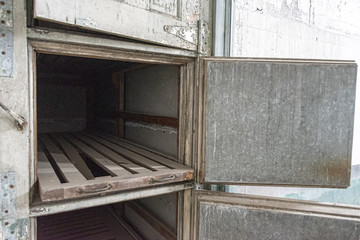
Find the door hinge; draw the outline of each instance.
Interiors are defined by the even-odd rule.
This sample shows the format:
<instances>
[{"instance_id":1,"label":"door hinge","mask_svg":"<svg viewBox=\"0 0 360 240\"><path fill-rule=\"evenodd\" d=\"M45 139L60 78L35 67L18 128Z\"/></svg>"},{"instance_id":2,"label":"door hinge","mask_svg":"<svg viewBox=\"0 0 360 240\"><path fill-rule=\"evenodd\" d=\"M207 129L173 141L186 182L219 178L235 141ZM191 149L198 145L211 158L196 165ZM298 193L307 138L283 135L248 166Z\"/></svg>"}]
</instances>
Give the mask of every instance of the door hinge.
<instances>
[{"instance_id":1,"label":"door hinge","mask_svg":"<svg viewBox=\"0 0 360 240\"><path fill-rule=\"evenodd\" d=\"M198 23L198 34L199 32L198 40L199 44L198 45L198 50L199 54L204 55L206 56L211 55L211 39L209 27L208 23L202 20L199 20Z\"/></svg>"},{"instance_id":2,"label":"door hinge","mask_svg":"<svg viewBox=\"0 0 360 240\"><path fill-rule=\"evenodd\" d=\"M196 27L186 26L179 26L165 25L164 27L164 31L168 33L176 36L188 42L196 45L197 43L197 31Z\"/></svg>"}]
</instances>

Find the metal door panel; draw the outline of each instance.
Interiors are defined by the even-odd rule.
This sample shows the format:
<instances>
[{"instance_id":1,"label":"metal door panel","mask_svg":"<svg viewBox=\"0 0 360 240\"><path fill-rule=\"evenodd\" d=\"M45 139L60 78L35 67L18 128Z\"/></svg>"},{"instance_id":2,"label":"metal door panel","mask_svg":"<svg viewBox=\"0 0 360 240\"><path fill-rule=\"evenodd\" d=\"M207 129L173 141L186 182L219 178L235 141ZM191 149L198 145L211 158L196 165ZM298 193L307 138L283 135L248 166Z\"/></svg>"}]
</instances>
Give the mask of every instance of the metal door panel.
<instances>
[{"instance_id":1,"label":"metal door panel","mask_svg":"<svg viewBox=\"0 0 360 240\"><path fill-rule=\"evenodd\" d=\"M109 0L82 0L72 1L50 0L34 0L34 17L37 19L71 25L82 28L149 42L191 50L197 50L197 33L198 29L197 22L199 18L199 4L197 1L183 0L168 0L164 1L150 0L125 1Z\"/></svg>"},{"instance_id":2,"label":"metal door panel","mask_svg":"<svg viewBox=\"0 0 360 240\"><path fill-rule=\"evenodd\" d=\"M296 240L310 239L325 240L358 240L360 236L360 207L343 206L286 199L280 199L234 194L205 191L197 191L196 197L198 202L197 207L198 222L196 233L198 239L214 240L219 239L250 240L254 239L261 240L289 240L287 239Z\"/></svg>"},{"instance_id":3,"label":"metal door panel","mask_svg":"<svg viewBox=\"0 0 360 240\"><path fill-rule=\"evenodd\" d=\"M356 63L349 61L313 61L285 59L245 59L203 58L202 63L203 71L200 83L200 128L201 144L199 150L200 169L199 174L201 183L244 184L317 186L324 187L345 187L349 185L354 114L356 73Z\"/></svg>"}]
</instances>

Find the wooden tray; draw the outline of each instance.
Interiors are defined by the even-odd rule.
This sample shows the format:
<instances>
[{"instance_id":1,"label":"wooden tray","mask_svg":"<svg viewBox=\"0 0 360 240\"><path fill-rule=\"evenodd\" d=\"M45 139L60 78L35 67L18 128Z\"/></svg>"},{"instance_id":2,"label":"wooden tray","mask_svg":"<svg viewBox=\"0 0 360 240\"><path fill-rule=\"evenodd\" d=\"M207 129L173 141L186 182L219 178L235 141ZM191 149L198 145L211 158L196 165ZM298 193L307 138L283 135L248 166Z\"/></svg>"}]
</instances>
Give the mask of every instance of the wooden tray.
<instances>
[{"instance_id":1,"label":"wooden tray","mask_svg":"<svg viewBox=\"0 0 360 240\"><path fill-rule=\"evenodd\" d=\"M40 196L42 201L51 201L76 198L124 190L191 180L193 179L193 169L178 163L164 156L157 154L129 141L101 133L84 133L62 133L40 134L39 138L37 171L39 182L39 188Z\"/></svg>"}]
</instances>

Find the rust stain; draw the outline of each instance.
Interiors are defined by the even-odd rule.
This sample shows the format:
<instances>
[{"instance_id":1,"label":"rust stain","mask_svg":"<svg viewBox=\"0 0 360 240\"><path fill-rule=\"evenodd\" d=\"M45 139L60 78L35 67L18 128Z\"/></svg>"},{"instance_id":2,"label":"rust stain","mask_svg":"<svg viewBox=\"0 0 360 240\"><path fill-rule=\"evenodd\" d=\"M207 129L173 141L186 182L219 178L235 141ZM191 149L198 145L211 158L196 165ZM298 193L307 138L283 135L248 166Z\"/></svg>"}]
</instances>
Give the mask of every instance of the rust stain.
<instances>
[{"instance_id":1,"label":"rust stain","mask_svg":"<svg viewBox=\"0 0 360 240\"><path fill-rule=\"evenodd\" d=\"M347 157L340 159L331 161L327 166L327 177L331 180L339 181L349 183L350 169L350 162L349 157Z\"/></svg>"},{"instance_id":2,"label":"rust stain","mask_svg":"<svg viewBox=\"0 0 360 240\"><path fill-rule=\"evenodd\" d=\"M184 180L190 180L194 179L194 175L193 172L187 172L185 173L184 174Z\"/></svg>"}]
</instances>

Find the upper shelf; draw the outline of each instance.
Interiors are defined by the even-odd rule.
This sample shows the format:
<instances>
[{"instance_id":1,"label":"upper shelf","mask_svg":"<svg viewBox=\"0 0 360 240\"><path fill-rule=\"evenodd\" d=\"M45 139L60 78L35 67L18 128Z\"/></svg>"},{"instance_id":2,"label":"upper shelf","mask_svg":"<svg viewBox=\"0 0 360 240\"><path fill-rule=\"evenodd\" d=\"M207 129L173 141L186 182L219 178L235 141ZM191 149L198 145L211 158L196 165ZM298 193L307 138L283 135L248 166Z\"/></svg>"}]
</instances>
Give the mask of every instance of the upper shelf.
<instances>
[{"instance_id":1,"label":"upper shelf","mask_svg":"<svg viewBox=\"0 0 360 240\"><path fill-rule=\"evenodd\" d=\"M40 134L39 138L38 159L37 173L38 173L40 197L42 201L54 201L66 199L71 199L119 191L191 180L193 179L193 169L178 163L168 158L145 149L126 140L100 133L62 133Z\"/></svg>"}]
</instances>

